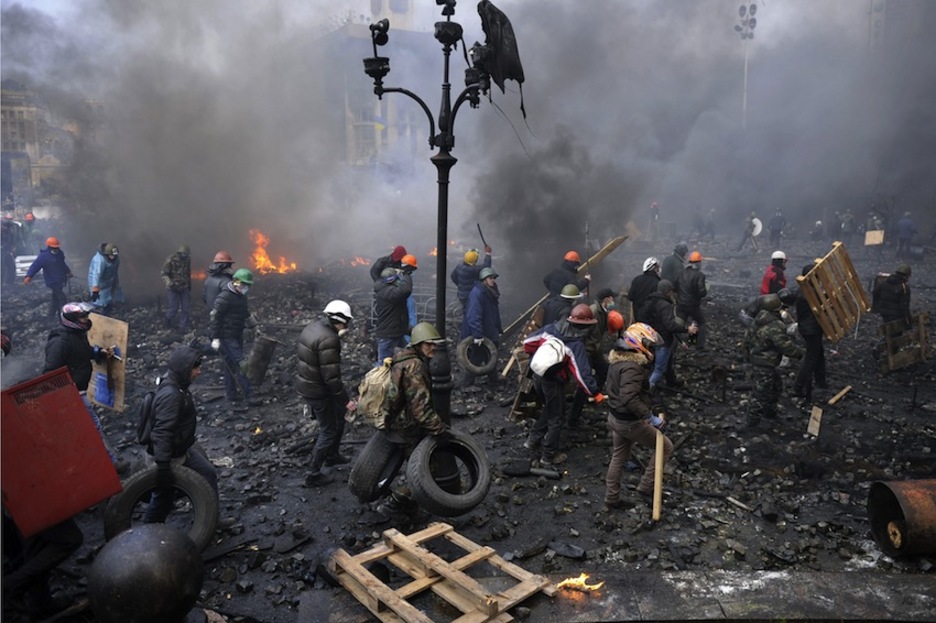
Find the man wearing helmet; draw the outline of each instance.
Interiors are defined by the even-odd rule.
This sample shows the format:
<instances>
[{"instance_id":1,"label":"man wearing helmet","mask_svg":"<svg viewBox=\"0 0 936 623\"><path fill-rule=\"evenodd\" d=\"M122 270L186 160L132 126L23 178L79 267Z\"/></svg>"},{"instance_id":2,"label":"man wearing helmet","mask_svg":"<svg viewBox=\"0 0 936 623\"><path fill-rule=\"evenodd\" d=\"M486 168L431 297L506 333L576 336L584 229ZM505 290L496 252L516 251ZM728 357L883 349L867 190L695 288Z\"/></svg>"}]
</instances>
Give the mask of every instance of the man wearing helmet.
<instances>
[{"instance_id":1,"label":"man wearing helmet","mask_svg":"<svg viewBox=\"0 0 936 623\"><path fill-rule=\"evenodd\" d=\"M644 260L642 267L642 273L633 279L627 292L627 296L631 303L633 312L632 315L635 320L642 321L643 317L643 307L646 300L649 295L657 290L658 283L661 279L660 274L660 263L656 257L649 257Z\"/></svg>"},{"instance_id":2,"label":"man wearing helmet","mask_svg":"<svg viewBox=\"0 0 936 623\"><path fill-rule=\"evenodd\" d=\"M534 425L524 446L545 465L556 465L566 461L567 455L559 451L565 417L565 384L571 377L588 396L593 396L599 404L604 398L592 373L584 342L585 335L597 321L588 305L582 303L575 306L568 317L543 327L526 338L523 342L524 351L533 357L542 345L553 337L564 344L564 356L541 374L533 373L534 387L544 406L541 414Z\"/></svg>"},{"instance_id":3,"label":"man wearing helmet","mask_svg":"<svg viewBox=\"0 0 936 623\"><path fill-rule=\"evenodd\" d=\"M674 285L676 292L676 314L690 326L695 325L697 329L696 338L696 349L705 351L706 345L707 323L702 310L702 301L707 295L706 277L701 270L702 254L698 251L693 251L689 257L689 264L679 276Z\"/></svg>"},{"instance_id":4,"label":"man wearing helmet","mask_svg":"<svg viewBox=\"0 0 936 623\"><path fill-rule=\"evenodd\" d=\"M118 274L120 262L118 246L111 243L101 243L100 247L91 260L88 275L88 286L91 293L91 300L99 313L109 313L114 304L121 304L125 302L119 282Z\"/></svg>"},{"instance_id":5,"label":"man wearing helmet","mask_svg":"<svg viewBox=\"0 0 936 623\"><path fill-rule=\"evenodd\" d=\"M877 284L873 290L872 297L872 310L881 315L883 322L903 321L908 329L911 325L911 313L910 308L911 290L908 282L912 271L909 264L903 263L897 267L895 271Z\"/></svg>"},{"instance_id":6,"label":"man wearing helmet","mask_svg":"<svg viewBox=\"0 0 936 623\"><path fill-rule=\"evenodd\" d=\"M596 322L589 330L585 337L585 348L597 386L601 388L604 384L608 367L606 356L613 341L609 334L608 327L609 314L614 311L617 294L609 288L603 288L597 293L596 302L589 306ZM587 400L587 396L581 389L577 387L568 417L567 425L570 430L582 427L581 415Z\"/></svg>"},{"instance_id":7,"label":"man wearing helmet","mask_svg":"<svg viewBox=\"0 0 936 623\"><path fill-rule=\"evenodd\" d=\"M179 247L178 251L167 257L161 271L161 277L165 285L167 293L167 309L165 319L165 324L167 328L171 327L175 316L179 314L179 330L184 333L188 330L191 285L191 270L190 247L184 244Z\"/></svg>"},{"instance_id":8,"label":"man wearing helmet","mask_svg":"<svg viewBox=\"0 0 936 623\"><path fill-rule=\"evenodd\" d=\"M374 303L375 325L374 334L376 341L378 366L385 358L393 357L395 349L402 348L407 344L405 338L410 328L410 317L407 302L412 293L413 285L412 273L416 268L415 257L408 255L404 255L408 262L412 257L412 266L396 269L390 266L385 267L374 285Z\"/></svg>"},{"instance_id":9,"label":"man wearing helmet","mask_svg":"<svg viewBox=\"0 0 936 623\"><path fill-rule=\"evenodd\" d=\"M479 275L484 268L492 268L491 247L486 245L484 249L485 253L483 261L478 265L479 255L477 250L471 249L464 254L463 262L456 266L451 273L451 279L457 288L457 297L462 306L463 314L467 306L470 293L479 279Z\"/></svg>"},{"instance_id":10,"label":"man wearing helmet","mask_svg":"<svg viewBox=\"0 0 936 623\"><path fill-rule=\"evenodd\" d=\"M606 506L613 509L630 508L632 504L621 499L621 478L626 465L631 457L631 450L634 443L651 449L651 455L646 462L646 469L636 489L637 493L646 499L652 496L655 474L655 452L657 431L665 427L665 415L653 406L648 380L653 367L654 351L662 345L662 340L657 332L646 323L634 323L625 330L623 337L617 340L609 356L610 365L607 382L609 414L607 421L612 434L613 446L611 458L605 479L606 489L604 501ZM664 435L663 458L665 464L673 453L673 443Z\"/></svg>"},{"instance_id":11,"label":"man wearing helmet","mask_svg":"<svg viewBox=\"0 0 936 623\"><path fill-rule=\"evenodd\" d=\"M581 259L577 251L568 251L565 255L561 265L547 274L543 280L544 285L549 293L555 296L559 295L566 284L573 284L581 291L586 290L591 278L591 274L586 274L580 279L578 275L578 269L581 264Z\"/></svg>"},{"instance_id":12,"label":"man wearing helmet","mask_svg":"<svg viewBox=\"0 0 936 623\"><path fill-rule=\"evenodd\" d=\"M771 263L765 271L760 290L761 295L778 293L782 289L786 287L785 267L787 262L787 257L783 251L777 250L772 253L771 258Z\"/></svg>"},{"instance_id":13,"label":"man wearing helmet","mask_svg":"<svg viewBox=\"0 0 936 623\"><path fill-rule=\"evenodd\" d=\"M576 285L572 284L566 284L562 289L559 295L549 295L542 305L542 318L540 322L541 326L563 319L568 317L572 309L581 299L581 293Z\"/></svg>"},{"instance_id":14,"label":"man wearing helmet","mask_svg":"<svg viewBox=\"0 0 936 623\"><path fill-rule=\"evenodd\" d=\"M244 328L255 328L256 322L249 310L247 295L254 281L252 272L242 268L235 272L232 279L215 299L213 308L209 318L209 336L211 340L211 348L222 355L226 398L232 402L237 401L239 391L249 404L253 404L251 383L241 370L241 362L244 358Z\"/></svg>"},{"instance_id":15,"label":"man wearing helmet","mask_svg":"<svg viewBox=\"0 0 936 623\"><path fill-rule=\"evenodd\" d=\"M674 247L674 252L663 260L662 267L660 275L661 279L674 282L685 267L685 262L688 251L688 246L684 243L679 243Z\"/></svg>"},{"instance_id":16,"label":"man wearing helmet","mask_svg":"<svg viewBox=\"0 0 936 623\"><path fill-rule=\"evenodd\" d=\"M802 349L793 342L780 315L782 302L777 294L768 294L761 299L761 309L755 319L754 327L748 329L745 338L745 344L751 369L753 388L753 403L748 425L752 427L757 425L762 418L774 419L777 415L777 404L782 391L782 379L779 369L779 365L784 355L792 359L800 359L803 354Z\"/></svg>"},{"instance_id":17,"label":"man wearing helmet","mask_svg":"<svg viewBox=\"0 0 936 623\"><path fill-rule=\"evenodd\" d=\"M381 275L387 268L402 269L402 258L407 255L407 250L401 245L397 245L388 256L383 256L375 260L371 265L369 271L373 282L377 282L382 278Z\"/></svg>"},{"instance_id":18,"label":"man wearing helmet","mask_svg":"<svg viewBox=\"0 0 936 623\"><path fill-rule=\"evenodd\" d=\"M500 336L502 332L502 324L499 309L499 300L500 294L496 281L499 275L491 268L483 268L480 273L479 278L471 292L465 312L465 318L461 328L460 339L473 338L475 343L480 345L485 337L495 344L495 351L500 342ZM470 385L474 380L473 374L465 370L462 385ZM492 385L498 381L498 372L495 368L488 375L488 382Z\"/></svg>"},{"instance_id":19,"label":"man wearing helmet","mask_svg":"<svg viewBox=\"0 0 936 623\"><path fill-rule=\"evenodd\" d=\"M212 263L208 265L206 277L203 288L203 301L209 314L213 308L215 299L226 287L231 282L233 274L233 267L234 261L229 252L221 250L217 252L214 257Z\"/></svg>"},{"instance_id":20,"label":"man wearing helmet","mask_svg":"<svg viewBox=\"0 0 936 623\"><path fill-rule=\"evenodd\" d=\"M313 448L309 471L305 479L305 486L323 485L332 481L332 477L323 471L324 466L338 465L350 462L339 450L345 423L344 414L355 410L356 404L350 397L342 379L341 366L341 338L347 331L352 320L351 308L344 300L333 300L325 306L322 317L309 323L299 337L297 348L298 362L296 384L297 391L306 402L319 424L319 433Z\"/></svg>"},{"instance_id":21,"label":"man wearing helmet","mask_svg":"<svg viewBox=\"0 0 936 623\"><path fill-rule=\"evenodd\" d=\"M64 289L68 283L68 279L73 277L72 273L65 260L65 253L61 250L59 240L53 236L46 239L46 248L42 250L30 266L22 282L27 285L38 272L42 271L45 284L51 291L51 301L48 313L48 319L55 319L62 307L66 303Z\"/></svg>"},{"instance_id":22,"label":"man wearing helmet","mask_svg":"<svg viewBox=\"0 0 936 623\"><path fill-rule=\"evenodd\" d=\"M675 313L675 303L676 295L674 285L669 281L664 279L659 282L657 292L652 293L648 298L645 308L646 312L647 324L654 328L660 336L662 343L656 348L653 369L649 382L651 390L655 389L664 378L669 386L677 386L681 385L675 374L675 358L676 348L679 342L679 336L684 334L695 335L698 331L698 326L694 324L687 329L685 322Z\"/></svg>"}]
</instances>

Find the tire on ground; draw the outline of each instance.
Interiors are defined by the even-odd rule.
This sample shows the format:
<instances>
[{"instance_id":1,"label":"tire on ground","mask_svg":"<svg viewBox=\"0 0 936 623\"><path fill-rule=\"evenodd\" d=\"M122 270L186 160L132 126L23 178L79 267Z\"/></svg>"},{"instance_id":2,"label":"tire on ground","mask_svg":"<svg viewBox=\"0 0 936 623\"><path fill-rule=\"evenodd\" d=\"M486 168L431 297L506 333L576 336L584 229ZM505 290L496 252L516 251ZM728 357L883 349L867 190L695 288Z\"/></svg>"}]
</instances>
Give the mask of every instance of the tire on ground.
<instances>
[{"instance_id":1,"label":"tire on ground","mask_svg":"<svg viewBox=\"0 0 936 623\"><path fill-rule=\"evenodd\" d=\"M478 376L487 374L495 369L497 362L497 347L491 339L487 338L482 338L482 344L475 346L473 337L467 337L460 342L457 347L456 355L460 364L468 371L473 374Z\"/></svg>"},{"instance_id":2,"label":"tire on ground","mask_svg":"<svg viewBox=\"0 0 936 623\"><path fill-rule=\"evenodd\" d=\"M451 431L450 436L441 440L433 436L426 436L414 449L407 462L406 477L414 498L424 510L439 516L452 517L468 513L484 500L492 481L491 467L485 452L471 436L461 431ZM437 483L432 473L433 455L437 452L452 455L461 463L463 484L461 493L450 493Z\"/></svg>"},{"instance_id":3,"label":"tire on ground","mask_svg":"<svg viewBox=\"0 0 936 623\"><path fill-rule=\"evenodd\" d=\"M368 441L354 463L351 469L348 482L351 492L363 503L371 502L389 493L391 484L401 468L404 458L403 448L399 445L390 441L385 431L377 430Z\"/></svg>"},{"instance_id":4,"label":"tire on ground","mask_svg":"<svg viewBox=\"0 0 936 623\"><path fill-rule=\"evenodd\" d=\"M204 550L213 540L219 514L219 501L217 495L207 480L195 471L185 466L172 465L173 487L182 492L191 502L194 514L193 522L188 534L200 551ZM109 540L131 527L133 510L138 503L148 503L150 493L155 489L157 467L150 467L130 476L123 484L123 491L112 497L107 504L104 517L104 528L105 538Z\"/></svg>"}]
</instances>

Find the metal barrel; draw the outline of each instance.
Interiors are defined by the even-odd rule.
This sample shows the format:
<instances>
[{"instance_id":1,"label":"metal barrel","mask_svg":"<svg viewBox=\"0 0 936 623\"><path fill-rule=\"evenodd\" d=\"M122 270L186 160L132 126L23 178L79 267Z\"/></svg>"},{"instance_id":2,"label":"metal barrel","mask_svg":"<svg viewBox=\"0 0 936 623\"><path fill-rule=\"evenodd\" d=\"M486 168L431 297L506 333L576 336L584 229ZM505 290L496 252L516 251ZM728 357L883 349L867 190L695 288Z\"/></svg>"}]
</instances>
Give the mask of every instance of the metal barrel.
<instances>
[{"instance_id":1,"label":"metal barrel","mask_svg":"<svg viewBox=\"0 0 936 623\"><path fill-rule=\"evenodd\" d=\"M868 513L873 537L884 552L893 557L931 554L936 553L936 480L918 480L914 481L875 482L871 485L868 501Z\"/></svg>"},{"instance_id":2,"label":"metal barrel","mask_svg":"<svg viewBox=\"0 0 936 623\"><path fill-rule=\"evenodd\" d=\"M246 375L252 385L256 386L261 385L266 374L278 341L262 334L258 334L255 338L252 349L247 360L246 371Z\"/></svg>"}]
</instances>

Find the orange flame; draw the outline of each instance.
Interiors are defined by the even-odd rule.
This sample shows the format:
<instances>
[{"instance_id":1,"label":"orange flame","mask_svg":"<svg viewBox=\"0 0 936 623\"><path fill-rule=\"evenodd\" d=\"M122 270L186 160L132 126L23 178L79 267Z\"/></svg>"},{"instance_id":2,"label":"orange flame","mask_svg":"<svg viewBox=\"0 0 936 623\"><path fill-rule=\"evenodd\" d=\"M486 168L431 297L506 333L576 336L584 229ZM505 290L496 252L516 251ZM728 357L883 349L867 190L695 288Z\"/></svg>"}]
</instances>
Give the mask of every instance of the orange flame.
<instances>
[{"instance_id":1,"label":"orange flame","mask_svg":"<svg viewBox=\"0 0 936 623\"><path fill-rule=\"evenodd\" d=\"M191 279L194 280L204 281L207 277L207 273L203 270L199 270L191 273Z\"/></svg>"},{"instance_id":2,"label":"orange flame","mask_svg":"<svg viewBox=\"0 0 936 623\"><path fill-rule=\"evenodd\" d=\"M568 578L563 580L557 584L557 588L574 590L582 592L596 591L603 587L606 582L602 581L596 584L589 584L585 581L589 578L589 575L583 572L576 578Z\"/></svg>"},{"instance_id":3,"label":"orange flame","mask_svg":"<svg viewBox=\"0 0 936 623\"><path fill-rule=\"evenodd\" d=\"M428 255L432 256L434 257L438 255L438 249L437 247L433 247L429 252Z\"/></svg>"},{"instance_id":4,"label":"orange flame","mask_svg":"<svg viewBox=\"0 0 936 623\"><path fill-rule=\"evenodd\" d=\"M274 264L267 252L266 248L270 241L269 237L259 230L255 229L250 229L249 233L251 240L256 246L250 257L254 268L262 274L277 273L286 273L298 270L296 262L287 262L286 258L281 256L279 258L278 264Z\"/></svg>"},{"instance_id":5,"label":"orange flame","mask_svg":"<svg viewBox=\"0 0 936 623\"><path fill-rule=\"evenodd\" d=\"M364 258L359 256L355 256L350 262L350 266L368 266L372 263L370 261Z\"/></svg>"},{"instance_id":6,"label":"orange flame","mask_svg":"<svg viewBox=\"0 0 936 623\"><path fill-rule=\"evenodd\" d=\"M257 435L263 432L260 426L258 425L255 430L253 435Z\"/></svg>"}]
</instances>

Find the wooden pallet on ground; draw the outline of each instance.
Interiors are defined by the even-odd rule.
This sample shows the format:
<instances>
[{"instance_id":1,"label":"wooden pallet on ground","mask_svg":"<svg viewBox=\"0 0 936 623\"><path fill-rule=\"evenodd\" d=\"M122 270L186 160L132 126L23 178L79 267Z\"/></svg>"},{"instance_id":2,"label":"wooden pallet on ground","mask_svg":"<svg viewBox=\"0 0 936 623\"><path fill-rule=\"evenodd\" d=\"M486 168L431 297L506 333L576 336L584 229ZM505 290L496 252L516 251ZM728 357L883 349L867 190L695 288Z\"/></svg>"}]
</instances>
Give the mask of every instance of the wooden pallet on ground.
<instances>
[{"instance_id":1,"label":"wooden pallet on ground","mask_svg":"<svg viewBox=\"0 0 936 623\"><path fill-rule=\"evenodd\" d=\"M823 332L828 340L837 341L844 337L849 331L857 326L861 314L869 312L871 307L868 297L860 282L857 273L842 242L835 242L831 251L824 257L817 260L814 268L804 276L797 276L796 280Z\"/></svg>"},{"instance_id":2,"label":"wooden pallet on ground","mask_svg":"<svg viewBox=\"0 0 936 623\"><path fill-rule=\"evenodd\" d=\"M877 354L881 373L903 368L919 362L926 361L929 357L929 336L927 328L928 314L924 312L912 315L910 328L901 320L884 323L879 327L879 335L883 340Z\"/></svg>"},{"instance_id":3,"label":"wooden pallet on ground","mask_svg":"<svg viewBox=\"0 0 936 623\"><path fill-rule=\"evenodd\" d=\"M534 574L501 558L492 547L479 545L454 531L453 526L443 523L434 523L422 530L407 536L394 529L383 531L383 542L359 554L353 556L339 549L328 558L328 569L332 576L375 616L381 621L397 623L434 623L432 619L407 600L429 589L463 614L451 623L506 623L515 619L506 611L539 592L552 596L556 588L547 577ZM518 581L512 588L496 593L489 592L474 578L468 575L469 570L477 570L483 563ZM378 561L388 561L413 580L395 589L385 584L367 570L365 566ZM465 551L466 555L448 562L422 546L427 542L441 537Z\"/></svg>"}]
</instances>

